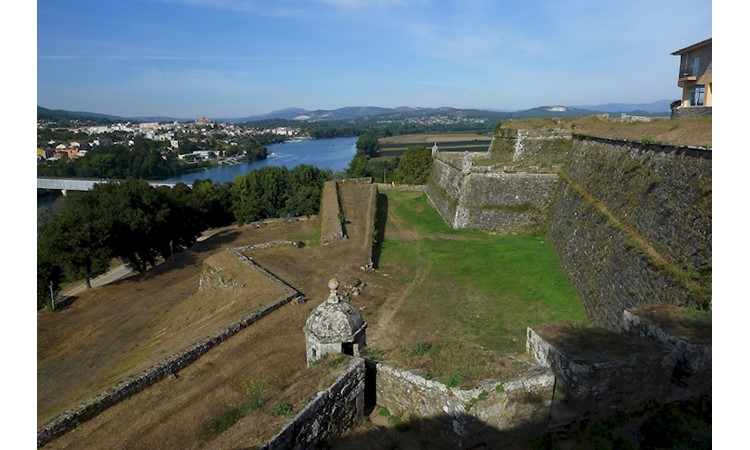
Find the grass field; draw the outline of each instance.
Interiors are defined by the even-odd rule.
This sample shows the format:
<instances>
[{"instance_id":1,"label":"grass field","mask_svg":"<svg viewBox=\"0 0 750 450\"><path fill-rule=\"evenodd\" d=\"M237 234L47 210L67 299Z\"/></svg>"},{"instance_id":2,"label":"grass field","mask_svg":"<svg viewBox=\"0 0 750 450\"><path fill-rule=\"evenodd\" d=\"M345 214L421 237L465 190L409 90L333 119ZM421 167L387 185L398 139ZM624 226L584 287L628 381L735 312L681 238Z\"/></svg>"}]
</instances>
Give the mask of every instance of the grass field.
<instances>
[{"instance_id":1,"label":"grass field","mask_svg":"<svg viewBox=\"0 0 750 450\"><path fill-rule=\"evenodd\" d=\"M383 355L404 364L429 365L424 368L439 378L460 377L463 383L469 384L489 375L502 376L492 364L506 355L524 360L526 327L559 320L586 322L585 313L565 273L560 266L555 250L544 236L526 235L497 236L469 230L454 230L447 226L421 192L388 191L388 219L380 264L380 269L404 284L417 284L401 304L396 315L402 346ZM476 362L487 360L486 368Z\"/></svg>"}]
</instances>

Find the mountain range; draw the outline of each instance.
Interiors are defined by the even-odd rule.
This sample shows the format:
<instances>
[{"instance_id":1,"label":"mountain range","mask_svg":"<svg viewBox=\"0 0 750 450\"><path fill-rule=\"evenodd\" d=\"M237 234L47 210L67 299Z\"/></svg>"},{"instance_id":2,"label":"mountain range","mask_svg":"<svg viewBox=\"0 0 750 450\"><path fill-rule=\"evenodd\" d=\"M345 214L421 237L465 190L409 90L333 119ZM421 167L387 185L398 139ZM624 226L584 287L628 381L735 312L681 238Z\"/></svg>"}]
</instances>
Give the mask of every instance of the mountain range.
<instances>
[{"instance_id":1,"label":"mountain range","mask_svg":"<svg viewBox=\"0 0 750 450\"><path fill-rule=\"evenodd\" d=\"M519 111L508 111L477 109L467 109L447 107L432 108L422 107L407 107L387 108L371 106L352 106L329 110L308 110L300 108L287 108L260 115L235 118L211 118L216 121L234 123L256 122L277 119L306 122L337 121L348 121L365 122L369 120L388 121L396 121L410 119L425 119L431 117L447 117L458 121L482 119L497 121L536 117L570 117L604 113L614 114L625 113L634 115L665 116L670 112L670 100L661 100L656 102L635 104L615 103L596 105L562 106L545 106ZM76 119L80 121L87 119L97 122L160 122L191 121L196 118L180 118L157 116L124 117L91 112L59 110L52 110L37 106L37 119L55 121Z\"/></svg>"}]
</instances>

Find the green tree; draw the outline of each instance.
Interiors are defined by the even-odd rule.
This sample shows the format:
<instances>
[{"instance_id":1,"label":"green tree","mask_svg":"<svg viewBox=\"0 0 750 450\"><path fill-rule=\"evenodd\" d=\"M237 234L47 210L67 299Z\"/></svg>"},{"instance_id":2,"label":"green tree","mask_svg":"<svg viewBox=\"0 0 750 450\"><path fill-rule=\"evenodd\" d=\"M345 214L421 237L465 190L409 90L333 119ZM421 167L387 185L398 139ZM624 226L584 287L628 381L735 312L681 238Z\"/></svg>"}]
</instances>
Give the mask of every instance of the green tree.
<instances>
[{"instance_id":1,"label":"green tree","mask_svg":"<svg viewBox=\"0 0 750 450\"><path fill-rule=\"evenodd\" d=\"M111 225L109 217L102 213L102 205L96 197L86 192L69 194L64 206L58 213L51 214L40 223L38 248L47 264L53 264L61 268L69 279L84 279L87 287L91 288L90 279L106 272L109 267L112 256L111 251L107 244Z\"/></svg>"},{"instance_id":2,"label":"green tree","mask_svg":"<svg viewBox=\"0 0 750 450\"><path fill-rule=\"evenodd\" d=\"M289 192L288 187L288 177L289 171L286 167L266 166L249 172L245 175L236 176L232 189L232 201L235 218L240 224L248 223L265 218L278 217L286 203Z\"/></svg>"},{"instance_id":3,"label":"green tree","mask_svg":"<svg viewBox=\"0 0 750 450\"><path fill-rule=\"evenodd\" d=\"M364 177L368 176L368 163L369 159L365 154L358 151L352 159L347 167L346 172L349 177L356 178Z\"/></svg>"},{"instance_id":4,"label":"green tree","mask_svg":"<svg viewBox=\"0 0 750 450\"><path fill-rule=\"evenodd\" d=\"M64 273L52 246L53 240L49 228L46 232L42 229L47 224L54 219L52 211L48 210L42 210L39 214L37 234L37 308L39 309L43 307L51 301L51 294L56 296L60 290L60 284L63 279Z\"/></svg>"},{"instance_id":5,"label":"green tree","mask_svg":"<svg viewBox=\"0 0 750 450\"><path fill-rule=\"evenodd\" d=\"M216 184L210 179L204 180L195 180L188 194L187 202L190 207L197 212L204 228L212 228L224 226L231 224L235 218L232 212L232 200L231 195L232 183L220 183Z\"/></svg>"},{"instance_id":6,"label":"green tree","mask_svg":"<svg viewBox=\"0 0 750 450\"><path fill-rule=\"evenodd\" d=\"M409 146L400 159L394 176L394 180L399 183L408 184L425 184L431 171L433 162L430 150L424 146Z\"/></svg>"},{"instance_id":7,"label":"green tree","mask_svg":"<svg viewBox=\"0 0 750 450\"><path fill-rule=\"evenodd\" d=\"M175 193L164 187L158 189L151 187L146 181L129 178L119 183L98 184L89 192L100 198L103 207L102 215L110 219L112 225L110 230L108 243L113 255L118 257L134 270L144 272L151 266L155 266L158 256L166 258L192 245L200 234L202 224L196 211L188 206L185 195L178 187Z\"/></svg>"},{"instance_id":8,"label":"green tree","mask_svg":"<svg viewBox=\"0 0 750 450\"><path fill-rule=\"evenodd\" d=\"M284 209L286 212L296 216L301 215L311 215L316 214L319 210L321 200L322 190L324 182L332 178L332 173L328 170L322 170L310 165L299 165L289 172L289 188L288 199Z\"/></svg>"},{"instance_id":9,"label":"green tree","mask_svg":"<svg viewBox=\"0 0 750 450\"><path fill-rule=\"evenodd\" d=\"M357 152L365 155L370 158L378 156L381 148L378 138L371 133L367 132L359 136L356 145Z\"/></svg>"}]
</instances>

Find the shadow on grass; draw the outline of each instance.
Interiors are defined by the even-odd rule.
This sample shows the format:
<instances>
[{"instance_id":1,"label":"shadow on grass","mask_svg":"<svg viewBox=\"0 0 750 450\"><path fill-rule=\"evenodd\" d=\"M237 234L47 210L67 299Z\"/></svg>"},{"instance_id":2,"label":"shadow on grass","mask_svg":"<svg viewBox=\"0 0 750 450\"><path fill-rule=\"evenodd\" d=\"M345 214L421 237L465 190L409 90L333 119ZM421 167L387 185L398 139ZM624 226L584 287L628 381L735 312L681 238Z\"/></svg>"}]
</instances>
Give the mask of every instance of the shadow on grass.
<instances>
[{"instance_id":1,"label":"shadow on grass","mask_svg":"<svg viewBox=\"0 0 750 450\"><path fill-rule=\"evenodd\" d=\"M378 193L377 200L377 209L374 234L375 242L372 249L372 259L374 268L378 268L379 264L379 260L382 252L382 247L385 237L385 229L388 213L388 196L382 193Z\"/></svg>"}]
</instances>

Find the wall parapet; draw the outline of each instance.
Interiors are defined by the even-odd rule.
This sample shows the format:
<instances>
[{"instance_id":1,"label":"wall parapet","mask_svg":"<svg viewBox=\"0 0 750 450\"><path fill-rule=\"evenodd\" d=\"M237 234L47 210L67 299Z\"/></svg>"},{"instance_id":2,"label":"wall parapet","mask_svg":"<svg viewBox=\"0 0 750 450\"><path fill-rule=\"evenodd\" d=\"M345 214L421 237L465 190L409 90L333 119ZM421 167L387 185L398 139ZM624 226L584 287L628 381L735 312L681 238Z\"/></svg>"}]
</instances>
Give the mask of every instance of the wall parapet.
<instances>
[{"instance_id":1,"label":"wall parapet","mask_svg":"<svg viewBox=\"0 0 750 450\"><path fill-rule=\"evenodd\" d=\"M440 424L440 432L462 449L488 427L497 431L511 431L516 432L546 423L549 417L555 379L551 370L538 366L530 368L526 373L505 381L484 381L475 389L450 388L442 383L424 378L416 373L400 369L379 361L375 364L376 376L376 404L385 407L393 414L408 419L429 419Z\"/></svg>"},{"instance_id":2,"label":"wall parapet","mask_svg":"<svg viewBox=\"0 0 750 450\"><path fill-rule=\"evenodd\" d=\"M292 448L317 448L327 441L343 433L357 424L364 416L365 376L365 361L360 358L351 358L344 372L325 390L321 391L271 439L259 449L266 450L284 450Z\"/></svg>"}]
</instances>

